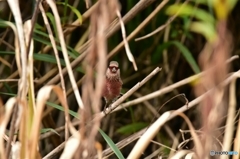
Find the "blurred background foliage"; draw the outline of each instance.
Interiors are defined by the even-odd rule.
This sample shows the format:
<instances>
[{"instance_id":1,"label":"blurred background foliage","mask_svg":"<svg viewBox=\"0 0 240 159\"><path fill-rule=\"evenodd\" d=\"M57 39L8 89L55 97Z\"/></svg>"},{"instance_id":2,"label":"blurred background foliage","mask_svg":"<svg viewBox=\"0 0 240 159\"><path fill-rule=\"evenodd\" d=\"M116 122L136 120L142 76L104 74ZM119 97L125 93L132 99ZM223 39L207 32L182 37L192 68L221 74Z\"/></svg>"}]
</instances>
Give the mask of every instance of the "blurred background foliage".
<instances>
[{"instance_id":1,"label":"blurred background foliage","mask_svg":"<svg viewBox=\"0 0 240 159\"><path fill-rule=\"evenodd\" d=\"M108 60L115 60L120 63L121 75L124 84L122 92L124 93L149 74L157 66L162 67L162 71L148 82L128 99L129 101L136 98L158 90L202 71L198 64L198 57L206 42L213 42L216 38L216 25L219 20L226 19L228 28L233 37L232 50L231 55L240 55L240 9L240 2L236 1L222 1L192 0L169 0L168 2L134 38L129 41L130 49L134 56L138 67L138 72L134 70L126 55L124 47L120 49L112 56ZM166 94L134 106L108 116L102 122L102 130L115 142L119 141L147 126L156 118L151 111L152 108L160 114L168 110L175 110L185 104L185 100L179 97L172 100L161 108L164 103L173 97L181 93L185 94L186 98L190 101L195 98L192 85L185 85ZM77 0L56 1L60 15L63 29L71 28L72 30L65 36L70 60L72 61L82 54L81 48L88 39L89 27L90 23L88 18L84 18L83 15L87 10L85 2ZM34 43L34 76L36 83L35 89L37 93L39 88L46 84L59 73L52 70L57 68L55 57L51 48L51 44L47 32L40 14L39 13L33 35ZM1 80L8 79L15 79L19 78L16 67L14 48L14 35L11 29L6 25L6 21L15 22L6 1L0 1L0 76ZM125 24L127 35L131 34L153 11L162 1L149 0L149 4L129 21ZM53 118L51 122L54 125L43 125L47 128L56 129L64 124L63 115L61 106L54 104L55 98L49 101L48 107L52 107L51 114ZM17 93L18 82L0 82L0 96L4 103L7 101L10 96L15 96ZM31 18L35 2L31 0L19 0L23 20L25 21ZM167 124L172 130L173 134L181 140L178 130L187 128L182 119L177 117ZM121 30L119 29L108 38L108 51L111 52L122 40ZM130 0L120 0L122 18L139 2ZM61 54L61 48L56 33L56 27L53 14L46 3L44 8L51 23L55 39L58 45L58 49ZM165 128L158 135L156 140L166 145L171 146L173 141ZM185 112L196 128L200 128L200 122L195 108ZM68 96L68 101L71 111L71 115L77 117L78 106L71 92ZM79 89L81 86L81 79L84 74L81 61L74 70L76 81L79 81ZM147 38L137 41L133 39L144 36L166 24L164 29ZM151 144L142 156L147 156L157 148L155 144ZM42 153L45 154L56 145L45 148L43 145L50 142L45 138L46 142L42 144ZM234 71L240 69L239 60L233 62L231 70ZM124 148L122 154L128 154L129 149L134 143ZM160 151L166 155L170 152L164 148ZM72 24L77 18L81 23L77 25ZM67 89L71 89L66 75L66 80ZM60 54L62 67L65 65L62 55ZM239 95L239 82L237 85L237 95ZM107 144L100 138L104 147ZM238 100L238 109L239 107L239 97ZM93 0L92 4L97 2Z\"/></svg>"}]
</instances>

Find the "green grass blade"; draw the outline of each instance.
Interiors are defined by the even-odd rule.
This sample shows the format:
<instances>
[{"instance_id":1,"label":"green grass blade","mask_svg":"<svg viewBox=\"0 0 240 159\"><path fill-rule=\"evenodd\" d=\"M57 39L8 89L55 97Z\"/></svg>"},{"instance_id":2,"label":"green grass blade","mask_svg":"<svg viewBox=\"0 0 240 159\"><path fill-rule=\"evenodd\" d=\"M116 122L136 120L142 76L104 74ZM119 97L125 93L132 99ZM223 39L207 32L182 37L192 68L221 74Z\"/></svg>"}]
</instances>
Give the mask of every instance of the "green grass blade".
<instances>
[{"instance_id":1,"label":"green grass blade","mask_svg":"<svg viewBox=\"0 0 240 159\"><path fill-rule=\"evenodd\" d=\"M57 38L58 36L58 34L56 25L54 17L52 14L52 13L49 12L45 14L47 15L47 16L50 20L52 24L54 31L56 35ZM54 36L54 35L53 34L53 36Z\"/></svg>"},{"instance_id":2,"label":"green grass blade","mask_svg":"<svg viewBox=\"0 0 240 159\"><path fill-rule=\"evenodd\" d=\"M78 57L79 53L72 48L73 47L67 46L68 52L69 55L74 59L76 59ZM49 42L48 42L44 39L43 39L36 35L34 35L34 39L42 43L47 45L51 46L53 45ZM45 37L49 39L49 35L44 32L43 32L39 30L35 29L34 32L35 33ZM62 51L61 47L57 45L57 49L60 51ZM58 43L59 43L59 40L56 38L53 39Z\"/></svg>"},{"instance_id":3,"label":"green grass blade","mask_svg":"<svg viewBox=\"0 0 240 159\"><path fill-rule=\"evenodd\" d=\"M190 30L201 34L210 42L214 42L217 38L217 32L214 25L210 23L206 22L193 22L190 27Z\"/></svg>"},{"instance_id":4,"label":"green grass blade","mask_svg":"<svg viewBox=\"0 0 240 159\"><path fill-rule=\"evenodd\" d=\"M33 57L35 61L36 60L45 62L54 63L52 64L57 64L55 57L55 56L47 54L40 54L34 53ZM7 55L14 55L15 53L16 52L6 51L0 51L0 54ZM85 73L82 67L78 67L77 66L76 71L83 73ZM60 59L60 64L65 67L66 66L64 60L62 59Z\"/></svg>"},{"instance_id":5,"label":"green grass blade","mask_svg":"<svg viewBox=\"0 0 240 159\"><path fill-rule=\"evenodd\" d=\"M47 105L57 109L61 111L64 111L64 108L61 106L50 102L46 102ZM79 119L78 114L78 113L71 110L69 110L69 114L78 119ZM14 97L16 96L16 94L10 93L0 92L0 94L6 95Z\"/></svg>"},{"instance_id":6,"label":"green grass blade","mask_svg":"<svg viewBox=\"0 0 240 159\"><path fill-rule=\"evenodd\" d=\"M78 18L80 24L82 24L82 16L80 12L79 13L78 9L66 3L62 2L55 2L58 4L66 6L70 8L75 14Z\"/></svg>"},{"instance_id":7,"label":"green grass blade","mask_svg":"<svg viewBox=\"0 0 240 159\"><path fill-rule=\"evenodd\" d=\"M50 102L46 102L47 104L48 105L59 110L64 111L64 108L61 106ZM79 119L78 115L79 114L71 110L69 110L69 114L78 119Z\"/></svg>"},{"instance_id":8,"label":"green grass blade","mask_svg":"<svg viewBox=\"0 0 240 159\"><path fill-rule=\"evenodd\" d=\"M58 133L58 132L51 128L44 128L40 130L40 133L43 134L47 132L53 132L59 136L61 135Z\"/></svg>"},{"instance_id":9,"label":"green grass blade","mask_svg":"<svg viewBox=\"0 0 240 159\"><path fill-rule=\"evenodd\" d=\"M164 43L163 43L159 50L160 50L161 53L164 49L166 49L172 45L174 45L179 49L182 54L193 70L196 74L199 73L200 73L200 69L197 63L193 57L191 53L186 46L185 46L181 43L177 41L172 41Z\"/></svg>"},{"instance_id":10,"label":"green grass blade","mask_svg":"<svg viewBox=\"0 0 240 159\"><path fill-rule=\"evenodd\" d=\"M118 129L117 130L116 132L126 135L131 134L138 131L139 130L140 130L146 127L147 125L148 127L148 123L139 122L137 123L129 124Z\"/></svg>"},{"instance_id":11,"label":"green grass blade","mask_svg":"<svg viewBox=\"0 0 240 159\"><path fill-rule=\"evenodd\" d=\"M201 72L199 67L197 63L193 57L191 53L188 49L187 47L186 47L181 43L177 41L173 41L172 44L176 46L177 46L177 47L181 52L183 56L184 56L186 60L189 64L193 70L196 74Z\"/></svg>"},{"instance_id":12,"label":"green grass blade","mask_svg":"<svg viewBox=\"0 0 240 159\"><path fill-rule=\"evenodd\" d=\"M46 45L52 46L52 44L48 41L44 40L46 39L41 38L38 36L35 35L33 36L34 40L35 40ZM75 51L73 53L73 49L70 50L72 51L68 51L68 53L72 58L76 59L79 54ZM61 47L58 45L56 45L57 49L60 51L62 51Z\"/></svg>"},{"instance_id":13,"label":"green grass blade","mask_svg":"<svg viewBox=\"0 0 240 159\"><path fill-rule=\"evenodd\" d=\"M116 156L120 159L126 159L124 157L118 148L111 139L110 139L108 135L104 133L100 128L99 131L109 146L114 152Z\"/></svg>"},{"instance_id":14,"label":"green grass blade","mask_svg":"<svg viewBox=\"0 0 240 159\"><path fill-rule=\"evenodd\" d=\"M186 4L177 4L175 5L171 5L171 6L167 8L166 13L166 14L170 15L174 15L178 14L178 16L192 16L196 18L201 21L212 23L215 23L215 19L214 19L213 15L212 15L206 11L202 9L198 8L195 8L194 6Z\"/></svg>"}]
</instances>

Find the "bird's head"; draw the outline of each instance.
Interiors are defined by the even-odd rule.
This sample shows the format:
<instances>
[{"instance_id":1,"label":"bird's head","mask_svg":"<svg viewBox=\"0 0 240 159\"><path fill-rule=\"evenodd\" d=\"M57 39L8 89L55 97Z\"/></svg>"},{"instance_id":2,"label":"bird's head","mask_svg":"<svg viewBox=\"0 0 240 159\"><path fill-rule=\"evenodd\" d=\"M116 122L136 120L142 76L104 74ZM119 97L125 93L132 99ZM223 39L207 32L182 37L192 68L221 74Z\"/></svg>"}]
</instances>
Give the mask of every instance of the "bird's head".
<instances>
[{"instance_id":1,"label":"bird's head","mask_svg":"<svg viewBox=\"0 0 240 159\"><path fill-rule=\"evenodd\" d=\"M106 77L111 80L111 79L115 80L114 79L118 80L116 79L120 78L120 71L118 62L114 61L111 61L107 69L106 73Z\"/></svg>"}]
</instances>

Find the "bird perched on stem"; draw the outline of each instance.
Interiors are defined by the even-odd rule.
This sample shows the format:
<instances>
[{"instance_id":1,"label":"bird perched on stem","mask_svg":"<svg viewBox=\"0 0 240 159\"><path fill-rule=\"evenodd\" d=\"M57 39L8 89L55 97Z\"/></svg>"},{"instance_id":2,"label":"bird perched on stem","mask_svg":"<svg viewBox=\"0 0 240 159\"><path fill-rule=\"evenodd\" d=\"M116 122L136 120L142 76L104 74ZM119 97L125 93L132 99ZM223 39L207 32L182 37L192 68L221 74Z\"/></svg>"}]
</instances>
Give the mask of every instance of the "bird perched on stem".
<instances>
[{"instance_id":1,"label":"bird perched on stem","mask_svg":"<svg viewBox=\"0 0 240 159\"><path fill-rule=\"evenodd\" d=\"M104 108L104 110L111 104L115 101L117 100L120 95L120 94L122 87L122 83L123 85L120 75L120 71L118 62L114 61L111 61L108 67L106 72L106 76L105 85L103 91L103 96L105 100L106 104Z\"/></svg>"}]
</instances>

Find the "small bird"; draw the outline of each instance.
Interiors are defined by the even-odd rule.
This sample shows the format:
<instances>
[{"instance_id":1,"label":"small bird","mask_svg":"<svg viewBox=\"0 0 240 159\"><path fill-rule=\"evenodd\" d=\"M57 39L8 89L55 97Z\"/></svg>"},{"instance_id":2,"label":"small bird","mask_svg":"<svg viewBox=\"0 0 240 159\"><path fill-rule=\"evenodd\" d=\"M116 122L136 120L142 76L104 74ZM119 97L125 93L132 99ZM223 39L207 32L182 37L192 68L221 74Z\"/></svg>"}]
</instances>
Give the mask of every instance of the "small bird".
<instances>
[{"instance_id":1,"label":"small bird","mask_svg":"<svg viewBox=\"0 0 240 159\"><path fill-rule=\"evenodd\" d=\"M115 101L117 100L120 95L120 94L122 87L122 83L123 85L120 75L120 71L118 62L114 61L111 61L107 69L106 74L105 86L104 87L102 96L104 97L106 104L104 108L104 110L111 104Z\"/></svg>"}]
</instances>

